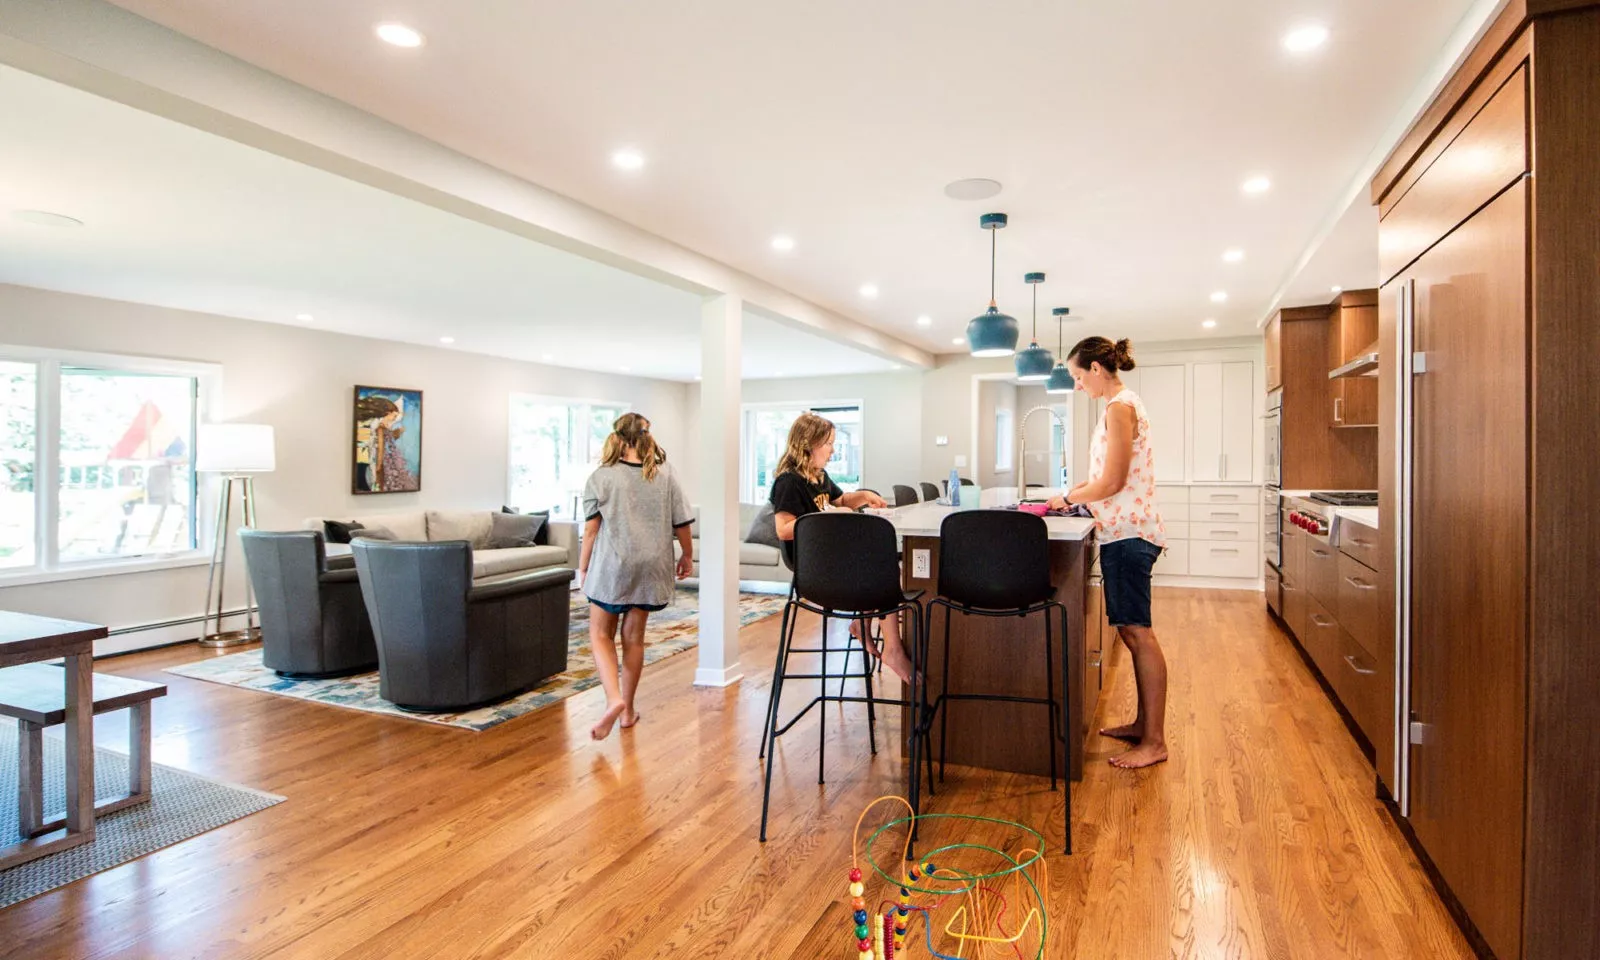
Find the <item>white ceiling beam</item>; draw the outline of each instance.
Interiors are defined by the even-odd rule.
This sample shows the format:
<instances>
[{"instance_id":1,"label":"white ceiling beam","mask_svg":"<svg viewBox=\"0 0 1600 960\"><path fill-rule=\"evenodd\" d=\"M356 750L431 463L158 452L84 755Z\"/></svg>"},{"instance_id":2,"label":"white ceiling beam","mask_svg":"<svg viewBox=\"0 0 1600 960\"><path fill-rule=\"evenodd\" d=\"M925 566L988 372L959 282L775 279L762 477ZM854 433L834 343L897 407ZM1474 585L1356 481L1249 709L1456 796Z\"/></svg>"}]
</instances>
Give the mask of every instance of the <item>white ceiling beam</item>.
<instances>
[{"instance_id":1,"label":"white ceiling beam","mask_svg":"<svg viewBox=\"0 0 1600 960\"><path fill-rule=\"evenodd\" d=\"M658 282L705 295L735 294L757 312L886 359L926 368L935 366L935 355L636 226L440 145L344 103L256 67L101 0L0 0L0 62L168 119L312 166Z\"/></svg>"}]
</instances>

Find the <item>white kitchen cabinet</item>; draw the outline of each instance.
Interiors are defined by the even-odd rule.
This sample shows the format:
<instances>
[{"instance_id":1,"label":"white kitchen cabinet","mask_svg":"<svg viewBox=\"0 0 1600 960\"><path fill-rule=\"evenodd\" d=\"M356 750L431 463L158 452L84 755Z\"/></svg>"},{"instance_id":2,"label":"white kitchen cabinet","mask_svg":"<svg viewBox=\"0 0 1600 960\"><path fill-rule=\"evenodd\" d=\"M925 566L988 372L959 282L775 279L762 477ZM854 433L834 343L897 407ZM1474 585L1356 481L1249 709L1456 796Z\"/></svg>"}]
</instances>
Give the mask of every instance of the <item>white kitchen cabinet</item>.
<instances>
[{"instance_id":1,"label":"white kitchen cabinet","mask_svg":"<svg viewBox=\"0 0 1600 960\"><path fill-rule=\"evenodd\" d=\"M1157 482L1180 482L1185 480L1187 407L1186 366L1181 364L1144 366L1133 372L1142 372L1141 387L1138 392L1144 403L1150 424Z\"/></svg>"},{"instance_id":2,"label":"white kitchen cabinet","mask_svg":"<svg viewBox=\"0 0 1600 960\"><path fill-rule=\"evenodd\" d=\"M1203 482L1252 482L1254 469L1255 407L1254 366L1250 361L1196 363L1192 365L1190 399L1188 410L1190 421L1189 480Z\"/></svg>"}]
</instances>

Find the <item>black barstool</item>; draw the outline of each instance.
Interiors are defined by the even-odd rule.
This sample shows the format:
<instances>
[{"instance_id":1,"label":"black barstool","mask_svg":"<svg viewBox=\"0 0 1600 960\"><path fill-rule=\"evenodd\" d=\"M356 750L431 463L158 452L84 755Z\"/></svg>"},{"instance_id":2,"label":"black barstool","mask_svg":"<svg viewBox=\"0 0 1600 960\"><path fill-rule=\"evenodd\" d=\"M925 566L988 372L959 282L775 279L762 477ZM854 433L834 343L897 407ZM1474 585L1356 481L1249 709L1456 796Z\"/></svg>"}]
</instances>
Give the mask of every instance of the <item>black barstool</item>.
<instances>
[{"instance_id":1,"label":"black barstool","mask_svg":"<svg viewBox=\"0 0 1600 960\"><path fill-rule=\"evenodd\" d=\"M1056 704L1052 614L1059 613L1063 643L1068 636L1067 608L1055 598L1051 583L1048 527L1042 518L1025 512L1004 510L971 510L951 513L941 521L938 596L927 605L923 642L931 642L934 606L946 607L941 691L925 715L929 729L937 717L941 727L939 778L943 780L949 716L948 701L993 701L1047 705L1051 785L1054 791L1057 779L1056 742L1067 742L1060 706ZM964 692L950 693L950 622L956 613L967 616L1023 618L1044 612L1047 696L1043 698ZM1071 854L1070 774L1068 770L1065 804L1066 853ZM1064 650L1061 680L1064 694L1071 689ZM926 650L920 660L927 661Z\"/></svg>"},{"instance_id":2,"label":"black barstool","mask_svg":"<svg viewBox=\"0 0 1600 960\"><path fill-rule=\"evenodd\" d=\"M921 490L923 502L932 502L940 499L940 488L935 484L928 482L920 482L919 485Z\"/></svg>"},{"instance_id":3,"label":"black barstool","mask_svg":"<svg viewBox=\"0 0 1600 960\"><path fill-rule=\"evenodd\" d=\"M897 507L915 504L919 502L920 498L916 489L907 485L896 484L892 486L894 497L893 506Z\"/></svg>"},{"instance_id":4,"label":"black barstool","mask_svg":"<svg viewBox=\"0 0 1600 960\"><path fill-rule=\"evenodd\" d=\"M872 620L907 613L911 633L906 647L916 669L919 649L924 649L921 591L905 592L901 586L896 532L892 524L883 517L847 512L807 513L796 521L794 532L794 583L784 612L763 743L772 745L814 707L827 702L865 703L868 709L869 741L875 755L875 704L902 706L911 711L907 731L911 739L910 800L915 809L919 802L917 768L926 753L927 724L921 719L925 707L914 671L909 700L878 698L873 692L870 658L860 676L865 680L866 697L829 693L828 681L842 676L828 671L828 654L852 651L853 647L829 648L828 620L860 621L862 639L870 637ZM819 680L819 692L800 712L780 726L777 714L783 686L789 680ZM791 645L800 609L823 616L821 648L798 648ZM787 660L792 653L822 654L822 662L817 673L789 673ZM765 843L774 757L767 758L759 839ZM819 720L819 784L824 783L826 726Z\"/></svg>"}]
</instances>

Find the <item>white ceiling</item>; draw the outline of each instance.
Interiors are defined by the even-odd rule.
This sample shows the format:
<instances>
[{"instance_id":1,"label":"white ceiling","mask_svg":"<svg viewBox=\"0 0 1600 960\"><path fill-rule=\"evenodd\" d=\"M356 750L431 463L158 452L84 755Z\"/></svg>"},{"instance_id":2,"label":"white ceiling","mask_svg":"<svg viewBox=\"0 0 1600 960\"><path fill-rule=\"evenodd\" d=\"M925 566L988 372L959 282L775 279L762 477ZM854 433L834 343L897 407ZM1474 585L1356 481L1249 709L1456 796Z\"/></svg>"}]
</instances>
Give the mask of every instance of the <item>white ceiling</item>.
<instances>
[{"instance_id":1,"label":"white ceiling","mask_svg":"<svg viewBox=\"0 0 1600 960\"><path fill-rule=\"evenodd\" d=\"M1002 209L1013 223L1000 237L1001 307L1028 323L1024 271L1047 271L1040 306L1069 305L1094 328L1147 339L1194 337L1206 316L1220 321L1213 335L1250 334L1378 140L1434 61L1473 0L1229 0L1225 2L1039 3L927 0L913 5L829 0L800 4L702 0L696 3L394 0L117 0L133 12L725 262L930 350L956 352L951 340L986 303L988 237L975 227L979 213ZM1366 284L1376 239L1350 226L1322 259L1318 283ZM991 177L1006 185L996 199L963 203L944 198L943 184L962 177ZM1280 42L1290 27L1324 22L1332 40L1310 56L1292 56ZM399 19L427 35L425 47L403 51L376 41L373 25ZM648 163L635 175L615 171L608 159L620 147L637 147ZM1242 196L1240 182L1259 173L1275 183L1264 197ZM797 249L778 255L767 243L777 232L795 237ZM1230 246L1247 251L1237 266L1220 260ZM856 293L869 280L883 291L873 302ZM913 323L924 312L936 321L926 332ZM1221 288L1231 296L1219 307L1208 296Z\"/></svg>"},{"instance_id":2,"label":"white ceiling","mask_svg":"<svg viewBox=\"0 0 1600 960\"><path fill-rule=\"evenodd\" d=\"M0 66L0 116L5 117L4 150L0 150L0 281L297 326L296 314L309 313L318 328L440 347L440 336L455 337L454 349L582 368L689 381L700 369L698 296L13 69ZM748 375L759 378L814 372L850 373L888 370L891 362L752 314L746 316L743 360ZM85 221L83 228L46 227L20 222L11 215L20 208L53 211Z\"/></svg>"}]
</instances>

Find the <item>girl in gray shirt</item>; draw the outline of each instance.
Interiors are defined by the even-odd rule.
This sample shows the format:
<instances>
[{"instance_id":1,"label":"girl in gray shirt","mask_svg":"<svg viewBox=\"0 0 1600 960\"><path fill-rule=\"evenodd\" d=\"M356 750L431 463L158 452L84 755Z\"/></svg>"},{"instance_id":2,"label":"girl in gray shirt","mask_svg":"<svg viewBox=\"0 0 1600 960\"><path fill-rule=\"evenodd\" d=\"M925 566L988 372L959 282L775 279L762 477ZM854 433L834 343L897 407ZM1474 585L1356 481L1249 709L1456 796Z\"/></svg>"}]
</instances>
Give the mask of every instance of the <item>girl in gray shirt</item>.
<instances>
[{"instance_id":1,"label":"girl in gray shirt","mask_svg":"<svg viewBox=\"0 0 1600 960\"><path fill-rule=\"evenodd\" d=\"M607 709L591 730L592 739L605 739L619 719L622 728L632 728L640 718L633 705L644 662L644 635L648 613L664 609L674 596L675 580L692 574L691 508L661 449L652 438L648 419L630 412L617 419L603 449L600 467L588 478L583 495L584 530L578 574L580 583L590 603L590 642L599 676L607 696ZM620 621L623 647L620 682L615 640ZM672 541L675 534L682 552L674 566Z\"/></svg>"}]
</instances>

